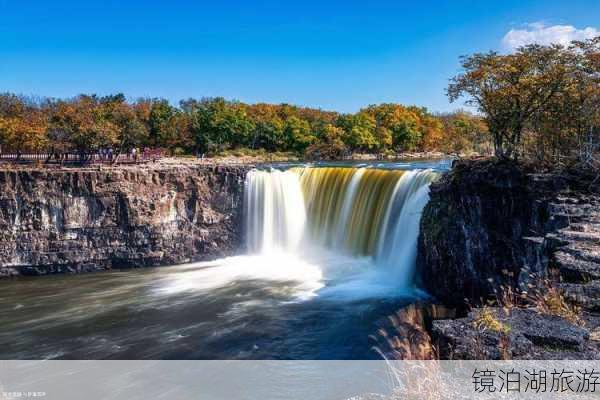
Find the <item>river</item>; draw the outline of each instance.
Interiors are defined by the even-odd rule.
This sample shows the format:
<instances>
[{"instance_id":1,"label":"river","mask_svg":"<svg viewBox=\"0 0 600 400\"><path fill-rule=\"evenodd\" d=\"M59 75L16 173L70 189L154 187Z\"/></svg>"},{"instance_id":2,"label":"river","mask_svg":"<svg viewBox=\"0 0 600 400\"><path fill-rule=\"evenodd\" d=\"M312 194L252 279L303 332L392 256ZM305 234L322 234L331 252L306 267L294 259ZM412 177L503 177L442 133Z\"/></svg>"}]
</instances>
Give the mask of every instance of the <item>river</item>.
<instances>
[{"instance_id":1,"label":"river","mask_svg":"<svg viewBox=\"0 0 600 400\"><path fill-rule=\"evenodd\" d=\"M368 336L377 331L377 321L403 305L425 295L415 286L414 269L420 213L428 198L428 185L448 163L415 163L308 166L288 166L255 170L247 175L245 196L247 249L240 255L213 261L166 267L29 278L21 277L0 282L0 359L379 359Z\"/></svg>"}]
</instances>

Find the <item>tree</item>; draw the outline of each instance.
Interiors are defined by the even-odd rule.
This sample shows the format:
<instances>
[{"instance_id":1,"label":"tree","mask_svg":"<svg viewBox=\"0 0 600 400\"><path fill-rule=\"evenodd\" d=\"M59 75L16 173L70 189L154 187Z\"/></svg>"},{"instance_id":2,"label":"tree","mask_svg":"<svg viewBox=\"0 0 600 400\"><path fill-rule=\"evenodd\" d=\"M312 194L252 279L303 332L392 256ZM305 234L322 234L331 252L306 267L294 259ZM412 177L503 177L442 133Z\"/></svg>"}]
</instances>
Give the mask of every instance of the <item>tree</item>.
<instances>
[{"instance_id":1,"label":"tree","mask_svg":"<svg viewBox=\"0 0 600 400\"><path fill-rule=\"evenodd\" d=\"M375 132L376 141L377 145L377 149L379 153L383 153L388 151L392 148L393 144L393 138L392 133L388 127L382 126L377 126Z\"/></svg>"},{"instance_id":2,"label":"tree","mask_svg":"<svg viewBox=\"0 0 600 400\"><path fill-rule=\"evenodd\" d=\"M417 113L406 110L399 114L397 119L391 127L394 148L398 150L412 151L417 147L422 137L422 133L419 124L420 123Z\"/></svg>"},{"instance_id":3,"label":"tree","mask_svg":"<svg viewBox=\"0 0 600 400\"><path fill-rule=\"evenodd\" d=\"M439 148L448 153L460 154L466 152L473 151L482 154L488 154L491 145L489 141L489 133L486 125L482 118L474 115L465 111L459 110L459 111L447 114L440 115L439 118L443 126L443 136L438 144Z\"/></svg>"},{"instance_id":4,"label":"tree","mask_svg":"<svg viewBox=\"0 0 600 400\"><path fill-rule=\"evenodd\" d=\"M59 101L51 106L49 136L53 142L63 143L70 149L75 149L83 160L91 153L102 147L111 147L119 145L119 127L116 122L111 120L110 115L96 96L81 95L68 101ZM63 151L68 149L60 149Z\"/></svg>"},{"instance_id":5,"label":"tree","mask_svg":"<svg viewBox=\"0 0 600 400\"><path fill-rule=\"evenodd\" d=\"M354 151L370 151L377 148L378 143L375 134L376 125L375 120L371 115L363 112L360 112L356 114L349 114L338 117L337 125L342 128L344 132L343 137L343 141L348 147Z\"/></svg>"},{"instance_id":6,"label":"tree","mask_svg":"<svg viewBox=\"0 0 600 400\"><path fill-rule=\"evenodd\" d=\"M301 153L305 151L307 147L316 142L318 138L311 132L311 128L308 122L295 116L292 116L287 119L284 124L284 134L286 138L288 149Z\"/></svg>"},{"instance_id":7,"label":"tree","mask_svg":"<svg viewBox=\"0 0 600 400\"><path fill-rule=\"evenodd\" d=\"M175 107L171 106L167 100L163 99L152 99L150 102L151 105L147 123L149 128L148 134L149 136L148 140L150 145L154 147L167 147L166 143L170 141L167 136L169 131L168 127L169 123L177 111Z\"/></svg>"},{"instance_id":8,"label":"tree","mask_svg":"<svg viewBox=\"0 0 600 400\"><path fill-rule=\"evenodd\" d=\"M219 151L227 148L247 145L251 142L251 138L254 127L252 122L249 118L242 104L238 102L229 102L222 98L206 98L198 102L190 101L184 106L190 111L191 124L192 128L198 148L204 151Z\"/></svg>"},{"instance_id":9,"label":"tree","mask_svg":"<svg viewBox=\"0 0 600 400\"><path fill-rule=\"evenodd\" d=\"M28 103L26 99L12 95L0 95L0 151L2 146L10 150L16 151L18 155L25 151L39 151L43 149L47 142L46 130L47 128L47 120L46 116L36 104Z\"/></svg>"},{"instance_id":10,"label":"tree","mask_svg":"<svg viewBox=\"0 0 600 400\"><path fill-rule=\"evenodd\" d=\"M571 105L568 109L564 106L563 110L573 117L573 124L577 139L578 155L580 160L588 163L592 161L593 151L599 146L594 143L594 136L600 136L600 90L600 35L598 37L584 41L575 41L570 48L574 70L566 93L567 103Z\"/></svg>"},{"instance_id":11,"label":"tree","mask_svg":"<svg viewBox=\"0 0 600 400\"><path fill-rule=\"evenodd\" d=\"M105 119L115 126L117 135L116 140L119 144L119 154L134 147L138 147L147 142L149 134L147 126L140 120L134 108L127 104L123 95L119 96L112 96L101 99L100 106L100 111Z\"/></svg>"},{"instance_id":12,"label":"tree","mask_svg":"<svg viewBox=\"0 0 600 400\"><path fill-rule=\"evenodd\" d=\"M305 150L305 159L323 160L321 159L334 160L343 158L347 152L347 148L342 139L345 133L344 130L329 123L324 123L319 126L318 131L320 141L311 145Z\"/></svg>"},{"instance_id":13,"label":"tree","mask_svg":"<svg viewBox=\"0 0 600 400\"><path fill-rule=\"evenodd\" d=\"M284 149L286 140L284 132L285 125L283 120L278 114L277 106L266 104L257 104L252 106L247 107L249 117L252 121L254 128L250 145L253 149L258 147L272 151Z\"/></svg>"},{"instance_id":14,"label":"tree","mask_svg":"<svg viewBox=\"0 0 600 400\"><path fill-rule=\"evenodd\" d=\"M467 97L467 104L475 106L483 115L493 139L496 157L505 158L517 157L519 144L524 130L531 121L533 116L541 112L565 87L571 69L562 47L557 45L548 46L530 45L518 49L515 54L503 55L493 52L482 54L478 53L462 59L463 72L453 78L447 90L450 100L455 101L463 96Z\"/></svg>"},{"instance_id":15,"label":"tree","mask_svg":"<svg viewBox=\"0 0 600 400\"><path fill-rule=\"evenodd\" d=\"M422 113L427 114L426 110L413 107L406 107L396 104L386 103L378 105L372 105L360 111L373 117L376 125L376 129L384 142L379 143L380 148L392 147L397 150L403 151L408 150L415 150L420 144L423 134L420 117ZM388 142L391 137L391 143Z\"/></svg>"}]
</instances>

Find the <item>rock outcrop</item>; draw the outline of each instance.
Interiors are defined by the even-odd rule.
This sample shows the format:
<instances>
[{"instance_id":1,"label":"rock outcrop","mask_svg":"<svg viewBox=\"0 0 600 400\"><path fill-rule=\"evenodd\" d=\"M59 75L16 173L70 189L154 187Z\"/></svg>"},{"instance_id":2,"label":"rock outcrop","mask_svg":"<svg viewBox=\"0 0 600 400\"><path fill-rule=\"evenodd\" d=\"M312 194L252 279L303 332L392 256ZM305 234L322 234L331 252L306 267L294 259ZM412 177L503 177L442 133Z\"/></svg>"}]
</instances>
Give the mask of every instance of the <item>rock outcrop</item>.
<instances>
[{"instance_id":1,"label":"rock outcrop","mask_svg":"<svg viewBox=\"0 0 600 400\"><path fill-rule=\"evenodd\" d=\"M243 184L248 167L231 166L171 165L154 164L140 166L105 168L34 169L0 169L0 276L45 274L49 273L90 271L113 268L165 265L206 259L230 254L240 248Z\"/></svg>"},{"instance_id":2,"label":"rock outcrop","mask_svg":"<svg viewBox=\"0 0 600 400\"><path fill-rule=\"evenodd\" d=\"M578 191L561 192L551 204L551 213L557 217L566 220L565 227L548 234L546 238L552 250L548 265L550 273L561 278L558 284L568 299L577 304L584 310L590 312L600 312L600 195L590 194L583 194Z\"/></svg>"},{"instance_id":3,"label":"rock outcrop","mask_svg":"<svg viewBox=\"0 0 600 400\"><path fill-rule=\"evenodd\" d=\"M475 309L463 318L452 320L441 320L433 321L432 334L434 342L440 351L439 356L444 359L600 359L600 342L590 337L589 329L574 324L558 316L543 314L533 309L514 308L509 310L489 307L486 312L500 324L506 325L506 332L495 330L477 323L478 314L483 310Z\"/></svg>"},{"instance_id":4,"label":"rock outcrop","mask_svg":"<svg viewBox=\"0 0 600 400\"><path fill-rule=\"evenodd\" d=\"M418 266L424 287L444 304L454 306L464 305L466 299L471 302L491 296L500 285L514 286L526 283L529 273L544 272L547 261L544 249L544 234L555 221L550 220L548 206L552 196L564 187L565 183L560 179L529 173L526 168L511 163L488 161L457 163L453 170L431 186L431 199L423 213L418 248Z\"/></svg>"},{"instance_id":5,"label":"rock outcrop","mask_svg":"<svg viewBox=\"0 0 600 400\"><path fill-rule=\"evenodd\" d=\"M466 300L472 305L478 304L481 299L495 298L501 285L524 289L533 273L538 279L549 276L560 283L570 295L592 310L597 307L598 281L600 277L600 193L590 187L581 188L582 177L568 174L537 174L518 164L489 161L458 163L455 169L431 186L431 200L424 209L418 246L419 255L418 260L423 285L443 304L457 306L464 305Z\"/></svg>"},{"instance_id":6,"label":"rock outcrop","mask_svg":"<svg viewBox=\"0 0 600 400\"><path fill-rule=\"evenodd\" d=\"M512 300L518 306L492 309L492 319L506 325L508 333L481 328L475 320L480 309L473 310L463 318L434 321L430 330L443 358L511 358L596 359L600 349L600 191L592 177L585 177L583 171L565 171L553 174L537 174L521 165L490 161L463 162L431 187L431 200L424 210L419 241L419 263L423 284L434 297L443 304L457 307L460 314L471 306L479 306L491 299L503 305L507 293L527 292L530 285L542 282L554 291L555 301L546 307L557 309L548 313L531 301L518 297ZM565 319L560 307L572 307L579 323Z\"/></svg>"}]
</instances>

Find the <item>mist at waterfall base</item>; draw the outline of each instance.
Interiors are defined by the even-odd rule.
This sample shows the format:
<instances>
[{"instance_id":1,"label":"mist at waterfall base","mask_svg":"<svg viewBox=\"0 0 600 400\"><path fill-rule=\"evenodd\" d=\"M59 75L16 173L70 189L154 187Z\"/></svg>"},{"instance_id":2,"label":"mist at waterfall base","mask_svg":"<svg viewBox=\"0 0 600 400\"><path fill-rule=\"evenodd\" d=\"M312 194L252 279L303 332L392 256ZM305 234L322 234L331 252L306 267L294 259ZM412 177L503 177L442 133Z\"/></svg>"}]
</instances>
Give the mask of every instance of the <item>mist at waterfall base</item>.
<instances>
[{"instance_id":1,"label":"mist at waterfall base","mask_svg":"<svg viewBox=\"0 0 600 400\"><path fill-rule=\"evenodd\" d=\"M0 335L0 353L1 358L244 359L364 359L379 358L368 338L376 329L375 322L421 294L414 283L414 270L420 213L428 200L429 183L436 179L439 172L414 162L399 169L394 166L383 168L371 165L268 168L249 172L245 184L245 236L247 248L246 254L213 261L171 267L76 276L54 276L1 283L0 319L5 326Z\"/></svg>"}]
</instances>

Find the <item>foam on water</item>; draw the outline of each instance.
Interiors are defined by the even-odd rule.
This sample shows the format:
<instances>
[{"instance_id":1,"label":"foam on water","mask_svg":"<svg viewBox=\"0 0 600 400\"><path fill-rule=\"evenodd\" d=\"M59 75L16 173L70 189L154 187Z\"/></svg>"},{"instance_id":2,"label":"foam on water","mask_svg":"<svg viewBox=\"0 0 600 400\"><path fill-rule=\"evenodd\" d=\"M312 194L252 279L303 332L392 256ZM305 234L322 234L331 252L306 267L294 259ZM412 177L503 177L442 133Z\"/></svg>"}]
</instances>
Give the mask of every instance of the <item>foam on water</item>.
<instances>
[{"instance_id":1,"label":"foam on water","mask_svg":"<svg viewBox=\"0 0 600 400\"><path fill-rule=\"evenodd\" d=\"M257 280L271 282L290 282L291 296L296 299L304 300L314 296L317 290L323 287L323 276L321 268L302 259L293 253L277 252L272 252L268 254L250 255L230 257L209 262L194 263L177 267L166 276L156 292L168 295L183 292L208 292L215 289L226 287L236 282Z\"/></svg>"}]
</instances>

